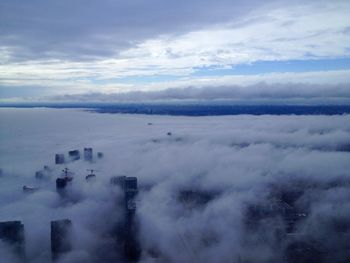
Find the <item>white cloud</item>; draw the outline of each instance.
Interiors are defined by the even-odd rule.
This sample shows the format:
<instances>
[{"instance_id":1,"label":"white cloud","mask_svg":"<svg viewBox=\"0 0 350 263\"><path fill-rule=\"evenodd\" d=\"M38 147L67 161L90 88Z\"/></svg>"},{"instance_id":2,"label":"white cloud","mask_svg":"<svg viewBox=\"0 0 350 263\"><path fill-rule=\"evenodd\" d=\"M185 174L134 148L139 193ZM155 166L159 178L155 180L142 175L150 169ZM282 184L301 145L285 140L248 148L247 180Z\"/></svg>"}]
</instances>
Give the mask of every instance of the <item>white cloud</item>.
<instances>
[{"instance_id":1,"label":"white cloud","mask_svg":"<svg viewBox=\"0 0 350 263\"><path fill-rule=\"evenodd\" d=\"M167 75L177 76L185 80L185 85L198 82L204 83L214 81L224 82L229 79L243 81L251 79L261 79L266 77L258 75L253 77L242 76L193 79L186 80L194 72L196 67L214 66L223 68L232 65L242 64L265 60L271 61L302 60L322 58L333 58L346 57L350 55L349 50L350 37L349 33L350 21L348 14L350 10L350 5L346 0L329 3L323 2L302 4L298 3L286 6L271 4L261 6L237 20L234 19L195 30L175 34L171 32L161 34L138 42L133 46L122 50L117 54L92 60L82 60L78 62L73 60L57 58L41 58L18 62L5 59L5 63L0 65L0 84L4 86L46 86L54 88L65 86L67 91L73 93L81 91L122 91L153 88L158 85L164 88L179 86L175 81L141 87L124 85L120 84L120 78L140 76ZM2 49L3 58L9 57L9 51L6 47ZM273 76L279 78L284 75L272 74L267 77ZM304 77L309 74L311 79L315 80L310 73L305 73Z\"/></svg>"},{"instance_id":2,"label":"white cloud","mask_svg":"<svg viewBox=\"0 0 350 263\"><path fill-rule=\"evenodd\" d=\"M284 103L291 104L348 104L350 101L350 73L348 70L338 71L295 73L279 73L244 76L209 77L205 78L189 78L171 82L163 82L145 85L138 85L120 86L120 89L115 85L104 85L100 87L103 92L94 92L92 88L90 92L78 91L75 95L67 90L65 95L62 94L42 96L41 101L55 101L60 102L65 101L78 102L82 101L91 102L167 102L181 101L183 102L190 101L230 101L235 103L266 104ZM9 101L5 99L3 102Z\"/></svg>"},{"instance_id":3,"label":"white cloud","mask_svg":"<svg viewBox=\"0 0 350 263\"><path fill-rule=\"evenodd\" d=\"M126 57L136 58L134 62L139 62L142 57L144 65L158 65L162 68L171 68L190 69L194 67L217 65L215 66L255 62L261 60L279 60L308 59L312 57L340 57L349 55L348 45L350 37L345 31L350 25L348 14L350 7L348 3L331 6L327 5L313 6L293 6L288 8L273 10L262 8L254 12L239 24L227 24L185 34L173 36L164 36L156 40L152 39L140 44L137 48L128 50L120 53Z\"/></svg>"},{"instance_id":4,"label":"white cloud","mask_svg":"<svg viewBox=\"0 0 350 263\"><path fill-rule=\"evenodd\" d=\"M22 220L26 229L26 243L28 262L46 262L50 260L49 220L67 217L73 220L73 252L67 259L90 263L101 262L103 255L97 251L113 252L115 244L108 237L108 229L121 214L114 203L119 194L110 188L108 183L111 175L124 174L138 177L139 185L150 189L140 191L137 206L137 214L140 224L140 238L143 251L141 262L154 262L151 251L159 256L158 261L177 262L213 262L217 260L224 262L239 258L253 262L284 262L279 257L290 241L276 240L270 235L272 226L261 224L256 232L248 232L244 226L245 204L262 202L266 199L274 185L298 190L301 182L307 182L297 202L301 207L310 205L308 219L299 223L297 230L304 239L309 240L326 256L325 262L334 262L335 258L348 258L349 212L349 153L340 151L340 147L350 145L350 115L328 116L268 116L182 117L105 114L88 113L76 110L32 109L1 109L0 167L4 170L0 180L0 220ZM62 169L53 164L54 153L92 145L95 151L104 151L105 158L92 164L82 162L70 163L69 168L76 173L69 193L78 198L76 203L65 203L56 192L53 182ZM178 201L178 190L189 188L205 191L218 191L219 195L201 208ZM43 182L36 181L33 173L46 164L53 168L50 180ZM96 168L97 182L90 184L85 182L86 168ZM24 184L41 186L40 190L33 194L23 194L21 189ZM275 226L281 222L274 217L271 223ZM5 249L0 243L0 251L2 255ZM261 230L264 238L258 238ZM170 130L173 136L165 135ZM110 254L111 258L115 259L116 255Z\"/></svg>"}]
</instances>

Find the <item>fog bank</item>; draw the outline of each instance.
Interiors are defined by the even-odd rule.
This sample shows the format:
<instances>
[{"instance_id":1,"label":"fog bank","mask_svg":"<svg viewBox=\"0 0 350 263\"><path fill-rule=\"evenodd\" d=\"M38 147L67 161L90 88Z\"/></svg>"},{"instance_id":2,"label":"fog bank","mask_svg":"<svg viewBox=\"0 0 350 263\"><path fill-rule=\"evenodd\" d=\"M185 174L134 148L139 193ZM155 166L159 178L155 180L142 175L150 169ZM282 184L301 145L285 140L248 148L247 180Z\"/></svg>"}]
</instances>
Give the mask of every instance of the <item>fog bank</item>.
<instances>
[{"instance_id":1,"label":"fog bank","mask_svg":"<svg viewBox=\"0 0 350 263\"><path fill-rule=\"evenodd\" d=\"M20 220L24 224L27 262L48 262L50 258L50 221L65 218L72 220L72 251L63 257L59 262L110 262L121 257L115 249L115 239L109 234L123 213L116 203L121 194L120 189L113 187L109 183L111 176L120 175L137 176L139 184L139 193L136 200L136 217L139 228L138 237L142 251L139 262L297 262L285 255L296 250L293 246L300 246L318 256L315 262L347 262L350 258L350 206L348 201L350 197L350 115L324 116L251 116L247 115L206 117L180 117L145 115L102 114L66 109L18 109L2 108L0 112L0 169L0 221ZM81 160L63 165L54 165L54 154L85 147L91 147L104 153L104 157L89 164ZM256 209L274 204L277 199L296 209L300 215L291 232L281 214L249 218L250 213L256 213ZM55 180L66 166L74 173L68 198L64 199L55 190ZM15 262L13 256L5 243L0 241L0 253L4 262ZM37 180L34 175L47 164L51 170L48 180ZM96 169L96 181L86 182L87 169ZM24 185L38 187L38 191L29 194L22 191ZM311 262L299 257L299 262Z\"/></svg>"}]
</instances>

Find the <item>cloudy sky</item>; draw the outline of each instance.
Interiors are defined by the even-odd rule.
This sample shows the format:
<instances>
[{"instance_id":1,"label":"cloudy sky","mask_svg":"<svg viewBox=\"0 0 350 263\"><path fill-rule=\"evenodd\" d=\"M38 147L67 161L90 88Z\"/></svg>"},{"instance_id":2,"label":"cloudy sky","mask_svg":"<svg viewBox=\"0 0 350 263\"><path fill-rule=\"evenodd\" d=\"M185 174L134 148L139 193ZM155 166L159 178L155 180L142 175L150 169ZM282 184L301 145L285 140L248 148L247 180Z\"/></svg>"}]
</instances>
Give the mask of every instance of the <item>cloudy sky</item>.
<instances>
[{"instance_id":1,"label":"cloudy sky","mask_svg":"<svg viewBox=\"0 0 350 263\"><path fill-rule=\"evenodd\" d=\"M217 1L204 0L178 1L148 0L117 1L71 0L52 1L40 0L1 0L0 5L0 97L2 101L23 99L32 100L40 98L81 98L81 94L102 94L106 101L111 93L126 93L132 91L156 92L169 89L179 89L186 93L188 88L221 89L244 90L244 94L276 93L283 94L297 86L300 97L324 97L342 100L350 98L349 84L350 76L350 2L346 0L292 1L223 0Z\"/></svg>"}]
</instances>

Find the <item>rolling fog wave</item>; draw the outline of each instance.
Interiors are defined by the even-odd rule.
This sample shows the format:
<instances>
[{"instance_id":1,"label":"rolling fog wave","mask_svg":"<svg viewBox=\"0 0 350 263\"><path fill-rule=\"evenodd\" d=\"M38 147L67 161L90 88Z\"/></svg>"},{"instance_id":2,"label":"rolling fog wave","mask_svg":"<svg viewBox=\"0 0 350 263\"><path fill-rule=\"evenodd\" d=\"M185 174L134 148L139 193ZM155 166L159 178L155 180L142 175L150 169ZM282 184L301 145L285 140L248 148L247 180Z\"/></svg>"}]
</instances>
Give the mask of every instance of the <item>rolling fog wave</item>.
<instances>
[{"instance_id":1,"label":"rolling fog wave","mask_svg":"<svg viewBox=\"0 0 350 263\"><path fill-rule=\"evenodd\" d=\"M248 115L205 117L175 117L151 115L102 114L69 109L18 109L2 108L0 112L0 222L17 220L23 222L25 235L25 253L27 262L47 262L51 260L50 243L50 221L68 217L72 222L72 249L58 262L112 262L122 258L116 247L119 238L111 233L124 212L118 204L122 191L110 184L111 177L118 175L134 176L138 178L139 190L136 200L137 237L141 250L138 262L348 262L350 258L350 115L282 116L263 115L257 116ZM55 154L90 147L103 153L103 158L87 162L80 160L60 165L54 163ZM65 166L75 173L65 199L56 191L55 181ZM5 242L0 241L0 253L4 262L16 262L16 257ZM35 179L35 173L45 165L49 166L50 172L45 180ZM87 169L96 169L96 179L90 183L86 181ZM24 185L38 190L30 193L22 191Z\"/></svg>"}]
</instances>

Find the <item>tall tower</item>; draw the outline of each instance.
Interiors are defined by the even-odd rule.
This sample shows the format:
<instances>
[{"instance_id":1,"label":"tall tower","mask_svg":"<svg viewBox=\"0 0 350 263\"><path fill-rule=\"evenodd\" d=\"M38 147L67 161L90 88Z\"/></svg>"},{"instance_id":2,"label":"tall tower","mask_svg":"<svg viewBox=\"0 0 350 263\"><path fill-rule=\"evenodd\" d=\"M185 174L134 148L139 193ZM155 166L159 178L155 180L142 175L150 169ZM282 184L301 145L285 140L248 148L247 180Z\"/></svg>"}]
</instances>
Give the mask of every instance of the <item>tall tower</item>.
<instances>
[{"instance_id":1,"label":"tall tower","mask_svg":"<svg viewBox=\"0 0 350 263\"><path fill-rule=\"evenodd\" d=\"M52 260L55 261L59 259L62 254L68 253L72 249L70 236L72 225L71 221L68 219L65 219L61 220L51 221L51 248Z\"/></svg>"},{"instance_id":2,"label":"tall tower","mask_svg":"<svg viewBox=\"0 0 350 263\"><path fill-rule=\"evenodd\" d=\"M0 222L0 240L9 245L14 255L19 259L23 261L25 260L25 248L24 229L24 225L20 222L22 221L8 221L6 222ZM1 258L0 256L0 260L1 262Z\"/></svg>"}]
</instances>

